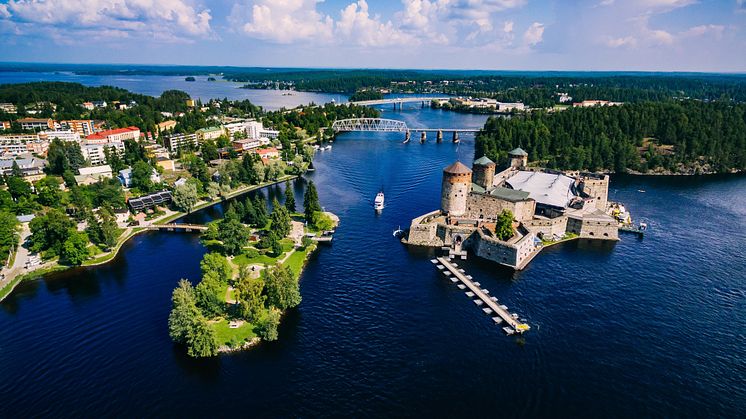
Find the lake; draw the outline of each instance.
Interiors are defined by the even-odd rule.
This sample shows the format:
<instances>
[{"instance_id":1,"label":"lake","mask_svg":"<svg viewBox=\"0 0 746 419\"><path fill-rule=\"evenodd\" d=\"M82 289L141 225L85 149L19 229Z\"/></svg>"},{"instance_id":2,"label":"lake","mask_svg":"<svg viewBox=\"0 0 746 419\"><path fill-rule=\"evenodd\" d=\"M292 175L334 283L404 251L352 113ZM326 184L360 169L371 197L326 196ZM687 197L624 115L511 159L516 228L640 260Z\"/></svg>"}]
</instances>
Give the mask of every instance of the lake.
<instances>
[{"instance_id":1,"label":"lake","mask_svg":"<svg viewBox=\"0 0 746 419\"><path fill-rule=\"evenodd\" d=\"M442 168L457 159L470 165L473 157L473 136L462 135L462 144L403 142L403 134L346 134L340 135L332 150L317 153L314 172L292 183L299 206L307 180L317 183L322 206L342 217L333 244L314 253L301 280L302 304L284 315L277 340L246 352L205 360L191 359L168 339L167 323L171 292L180 278L198 279L200 259L205 251L195 234L154 232L134 237L112 263L101 267L71 270L20 285L0 306L0 417L172 416L177 417L239 416L270 417L356 416L519 417L742 416L746 408L744 333L746 329L746 176L671 177L613 176L609 197L624 202L636 220L646 220L651 228L643 240L626 234L619 243L575 241L545 250L521 273L472 258L461 264L469 274L533 326L524 337L508 337L429 262L435 252L403 246L392 235L393 229L438 206ZM384 116L406 121L411 127L481 127L486 118L409 106L400 112L384 108ZM191 214L185 221L204 222L222 216L222 205ZM380 187L385 189L387 208L377 216L371 206ZM282 199L284 185L253 192Z\"/></svg>"}]
</instances>

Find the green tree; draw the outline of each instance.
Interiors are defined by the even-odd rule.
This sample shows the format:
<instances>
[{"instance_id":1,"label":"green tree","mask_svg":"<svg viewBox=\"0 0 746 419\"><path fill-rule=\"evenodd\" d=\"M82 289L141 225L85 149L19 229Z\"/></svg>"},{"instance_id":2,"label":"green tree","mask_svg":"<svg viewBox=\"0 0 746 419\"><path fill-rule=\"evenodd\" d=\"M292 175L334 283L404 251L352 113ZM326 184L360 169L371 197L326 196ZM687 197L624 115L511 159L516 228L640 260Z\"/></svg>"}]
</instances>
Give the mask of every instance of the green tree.
<instances>
[{"instance_id":1,"label":"green tree","mask_svg":"<svg viewBox=\"0 0 746 419\"><path fill-rule=\"evenodd\" d=\"M81 265L89 256L88 246L89 242L87 235L83 233L74 230L70 232L68 237L62 247L62 251L60 255L60 259L64 263L75 266Z\"/></svg>"},{"instance_id":2,"label":"green tree","mask_svg":"<svg viewBox=\"0 0 746 419\"><path fill-rule=\"evenodd\" d=\"M36 217L30 222L31 235L29 240L30 242L30 249L34 252L39 252L46 251L48 256L55 256L60 254L63 245L70 235L71 231L75 226L72 220L62 212L56 209L50 209L47 213Z\"/></svg>"},{"instance_id":3,"label":"green tree","mask_svg":"<svg viewBox=\"0 0 746 419\"><path fill-rule=\"evenodd\" d=\"M322 212L315 212L312 218L312 223L316 229L322 231L326 231L330 230L334 227L334 223L330 216Z\"/></svg>"},{"instance_id":4,"label":"green tree","mask_svg":"<svg viewBox=\"0 0 746 419\"><path fill-rule=\"evenodd\" d=\"M513 226L512 226L514 217L513 213L509 210L505 209L498 215L496 222L495 231L496 236L501 240L505 241L513 237Z\"/></svg>"},{"instance_id":5,"label":"green tree","mask_svg":"<svg viewBox=\"0 0 746 419\"><path fill-rule=\"evenodd\" d=\"M218 346L216 333L214 329L209 325L204 317L199 316L194 322L187 333L186 342L188 354L193 357L209 357L217 355Z\"/></svg>"},{"instance_id":6,"label":"green tree","mask_svg":"<svg viewBox=\"0 0 746 419\"><path fill-rule=\"evenodd\" d=\"M286 181L285 186L285 204L284 202L285 207L289 213L296 213L296 208L295 195L289 181Z\"/></svg>"},{"instance_id":7,"label":"green tree","mask_svg":"<svg viewBox=\"0 0 746 419\"><path fill-rule=\"evenodd\" d=\"M224 311L224 295L221 295L222 289L221 284L215 273L211 273L204 276L201 282L195 287L195 298L197 305L202 311L205 316L210 317L216 316Z\"/></svg>"},{"instance_id":8,"label":"green tree","mask_svg":"<svg viewBox=\"0 0 746 419\"><path fill-rule=\"evenodd\" d=\"M223 219L218 226L218 236L223 245L226 254L233 255L239 254L244 246L247 244L250 234L247 228L236 219L231 217Z\"/></svg>"},{"instance_id":9,"label":"green tree","mask_svg":"<svg viewBox=\"0 0 746 419\"><path fill-rule=\"evenodd\" d=\"M252 323L259 320L264 310L264 305L266 298L263 294L264 286L264 281L260 278L251 278L249 271L243 268L236 286L236 290L240 313L243 318Z\"/></svg>"},{"instance_id":10,"label":"green tree","mask_svg":"<svg viewBox=\"0 0 746 419\"><path fill-rule=\"evenodd\" d=\"M254 200L253 206L255 213L255 218L254 220L256 227L261 229L265 228L268 222L268 218L266 202L261 194L257 194Z\"/></svg>"},{"instance_id":11,"label":"green tree","mask_svg":"<svg viewBox=\"0 0 746 419\"><path fill-rule=\"evenodd\" d=\"M312 222L314 213L322 211L319 201L317 191L314 183L311 180L308 185L304 194L304 213L306 221Z\"/></svg>"},{"instance_id":12,"label":"green tree","mask_svg":"<svg viewBox=\"0 0 746 419\"><path fill-rule=\"evenodd\" d=\"M287 266L277 266L266 271L265 286L268 304L282 310L294 307L300 304L301 300L299 285L293 274Z\"/></svg>"},{"instance_id":13,"label":"green tree","mask_svg":"<svg viewBox=\"0 0 746 419\"><path fill-rule=\"evenodd\" d=\"M116 246L120 233L121 233L114 216L109 210L102 208L99 212L101 219L100 227L101 241L105 249L109 250Z\"/></svg>"},{"instance_id":14,"label":"green tree","mask_svg":"<svg viewBox=\"0 0 746 419\"><path fill-rule=\"evenodd\" d=\"M59 178L51 176L46 176L35 183L35 188L37 192L37 199L39 203L45 206L58 207L61 205L62 195L60 188L61 182Z\"/></svg>"},{"instance_id":15,"label":"green tree","mask_svg":"<svg viewBox=\"0 0 746 419\"><path fill-rule=\"evenodd\" d=\"M175 187L173 195L173 202L177 209L183 212L190 213L198 201L198 195L197 190L194 184L188 182Z\"/></svg>"},{"instance_id":16,"label":"green tree","mask_svg":"<svg viewBox=\"0 0 746 419\"><path fill-rule=\"evenodd\" d=\"M287 209L283 206L281 206L277 200L273 198L273 210L270 218L271 222L271 227L274 232L276 232L279 238L284 238L290 233L291 229L291 221L292 221Z\"/></svg>"},{"instance_id":17,"label":"green tree","mask_svg":"<svg viewBox=\"0 0 746 419\"><path fill-rule=\"evenodd\" d=\"M223 284L227 284L232 277L233 271L226 257L216 252L213 252L205 254L200 264L200 266L203 276L209 273L214 273L216 278Z\"/></svg>"},{"instance_id":18,"label":"green tree","mask_svg":"<svg viewBox=\"0 0 746 419\"><path fill-rule=\"evenodd\" d=\"M9 176L6 180L6 184L9 192L13 199L17 201L22 198L30 198L32 194L31 185L27 182L21 177L15 176Z\"/></svg>"},{"instance_id":19,"label":"green tree","mask_svg":"<svg viewBox=\"0 0 746 419\"><path fill-rule=\"evenodd\" d=\"M153 190L153 184L151 177L153 172L153 168L145 161L140 160L133 164L132 169L132 187L146 193Z\"/></svg>"},{"instance_id":20,"label":"green tree","mask_svg":"<svg viewBox=\"0 0 746 419\"><path fill-rule=\"evenodd\" d=\"M0 260L4 263L8 258L10 251L17 247L19 238L20 224L14 214L4 211L0 211Z\"/></svg>"},{"instance_id":21,"label":"green tree","mask_svg":"<svg viewBox=\"0 0 746 419\"><path fill-rule=\"evenodd\" d=\"M270 308L268 311L266 316L261 320L257 326L257 333L262 340L269 341L273 341L277 340L278 336L278 328L280 321L281 315L280 311L276 309Z\"/></svg>"},{"instance_id":22,"label":"green tree","mask_svg":"<svg viewBox=\"0 0 746 419\"><path fill-rule=\"evenodd\" d=\"M198 308L197 309L194 293L194 289L189 281L185 279L181 279L172 294L172 309L170 313L168 321L169 329L169 334L173 341L177 343L186 343L188 334L191 329L195 321L200 315Z\"/></svg>"}]
</instances>

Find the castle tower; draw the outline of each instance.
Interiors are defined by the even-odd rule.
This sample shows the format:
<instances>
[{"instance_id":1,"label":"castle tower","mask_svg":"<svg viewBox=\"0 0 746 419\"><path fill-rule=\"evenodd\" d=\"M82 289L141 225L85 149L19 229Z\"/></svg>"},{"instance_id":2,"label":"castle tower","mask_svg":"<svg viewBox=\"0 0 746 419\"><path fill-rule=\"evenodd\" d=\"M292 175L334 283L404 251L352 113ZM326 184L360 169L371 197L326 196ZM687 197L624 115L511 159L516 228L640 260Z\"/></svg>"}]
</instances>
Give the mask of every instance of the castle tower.
<instances>
[{"instance_id":1,"label":"castle tower","mask_svg":"<svg viewBox=\"0 0 746 419\"><path fill-rule=\"evenodd\" d=\"M495 174L496 164L486 156L484 156L473 162L473 183L480 186L486 190L492 189Z\"/></svg>"},{"instance_id":2,"label":"castle tower","mask_svg":"<svg viewBox=\"0 0 746 419\"><path fill-rule=\"evenodd\" d=\"M519 147L509 152L508 155L510 159L510 167L517 169L523 169L527 166L528 154L524 150Z\"/></svg>"},{"instance_id":3,"label":"castle tower","mask_svg":"<svg viewBox=\"0 0 746 419\"><path fill-rule=\"evenodd\" d=\"M441 205L443 211L452 216L461 216L465 214L467 206L467 197L471 191L472 177L472 172L468 167L457 161L443 170Z\"/></svg>"}]
</instances>

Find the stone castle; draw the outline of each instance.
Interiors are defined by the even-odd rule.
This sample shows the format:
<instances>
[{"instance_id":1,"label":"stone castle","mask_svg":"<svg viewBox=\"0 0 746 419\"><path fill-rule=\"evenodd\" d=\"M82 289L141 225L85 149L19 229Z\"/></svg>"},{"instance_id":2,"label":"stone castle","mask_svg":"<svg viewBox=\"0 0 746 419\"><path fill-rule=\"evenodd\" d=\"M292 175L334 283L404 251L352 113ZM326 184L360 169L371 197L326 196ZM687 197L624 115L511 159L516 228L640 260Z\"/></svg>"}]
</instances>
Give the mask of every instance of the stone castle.
<instances>
[{"instance_id":1,"label":"stone castle","mask_svg":"<svg viewBox=\"0 0 746 419\"><path fill-rule=\"evenodd\" d=\"M609 177L604 174L576 172L564 172L527 167L528 154L519 147L509 153L510 166L496 174L496 164L485 156L475 160L472 169L457 161L443 170L441 208L413 219L405 242L415 246L447 247L458 252L468 250L480 257L520 270L548 243L574 237L605 240L618 240L618 222L607 213ZM504 242L494 234L497 219L503 210L509 210L514 216L512 237Z\"/></svg>"}]
</instances>

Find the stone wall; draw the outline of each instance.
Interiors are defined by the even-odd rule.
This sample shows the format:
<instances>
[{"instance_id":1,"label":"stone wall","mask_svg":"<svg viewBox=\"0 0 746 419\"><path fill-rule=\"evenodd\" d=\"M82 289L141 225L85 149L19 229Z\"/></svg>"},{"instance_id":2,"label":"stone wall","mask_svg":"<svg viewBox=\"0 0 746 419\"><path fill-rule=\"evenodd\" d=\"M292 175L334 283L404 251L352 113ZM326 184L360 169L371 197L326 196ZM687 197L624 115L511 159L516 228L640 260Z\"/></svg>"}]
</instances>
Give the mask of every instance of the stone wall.
<instances>
[{"instance_id":1,"label":"stone wall","mask_svg":"<svg viewBox=\"0 0 746 419\"><path fill-rule=\"evenodd\" d=\"M609 175L604 175L600 178L584 178L584 192L586 193L595 200L595 207L605 211L608 200Z\"/></svg>"},{"instance_id":2,"label":"stone wall","mask_svg":"<svg viewBox=\"0 0 746 419\"><path fill-rule=\"evenodd\" d=\"M422 246L442 246L442 239L438 245L439 240L437 236L437 223L428 221L431 219L440 215L442 213L438 210L423 215L412 220L407 240L407 244Z\"/></svg>"},{"instance_id":3,"label":"stone wall","mask_svg":"<svg viewBox=\"0 0 746 419\"><path fill-rule=\"evenodd\" d=\"M612 219L607 220L591 219L586 219L570 216L572 217L568 217L567 228L567 232L578 234L581 238L605 240L618 240L618 227L616 221Z\"/></svg>"},{"instance_id":4,"label":"stone wall","mask_svg":"<svg viewBox=\"0 0 746 419\"><path fill-rule=\"evenodd\" d=\"M473 192L468 196L465 216L469 218L480 219L489 219L494 220L504 209L508 209L513 213L516 220L520 221L529 220L533 217L535 209L535 201L531 199L515 202L509 201L487 194Z\"/></svg>"},{"instance_id":5,"label":"stone wall","mask_svg":"<svg viewBox=\"0 0 746 419\"><path fill-rule=\"evenodd\" d=\"M481 165L475 164L472 169L473 170L473 174L472 178L474 183L480 186L485 189L490 189L493 185L493 181L495 174L495 165L493 164Z\"/></svg>"},{"instance_id":6,"label":"stone wall","mask_svg":"<svg viewBox=\"0 0 746 419\"><path fill-rule=\"evenodd\" d=\"M527 228L535 234L549 240L553 236L557 236L562 237L567 230L568 216L561 216L549 219L536 219L525 221L524 224Z\"/></svg>"}]
</instances>

